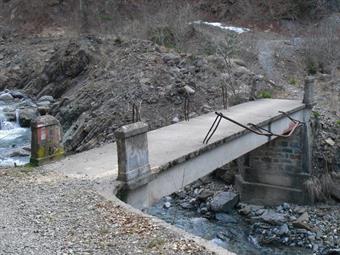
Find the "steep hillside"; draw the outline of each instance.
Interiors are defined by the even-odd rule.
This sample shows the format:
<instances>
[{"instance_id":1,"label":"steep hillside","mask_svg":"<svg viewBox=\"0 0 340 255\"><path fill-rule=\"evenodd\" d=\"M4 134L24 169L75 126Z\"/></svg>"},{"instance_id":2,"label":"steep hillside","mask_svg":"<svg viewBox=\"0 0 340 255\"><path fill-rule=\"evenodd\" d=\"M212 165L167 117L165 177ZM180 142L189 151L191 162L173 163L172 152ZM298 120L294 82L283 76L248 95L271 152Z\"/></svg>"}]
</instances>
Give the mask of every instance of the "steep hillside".
<instances>
[{"instance_id":1,"label":"steep hillside","mask_svg":"<svg viewBox=\"0 0 340 255\"><path fill-rule=\"evenodd\" d=\"M157 128L184 119L184 99L189 96L189 106L188 115L193 116L222 107L222 92L221 88L230 74L226 72L223 59L215 56L203 56L181 53L159 46L149 41L112 39L102 39L98 37L87 37L79 40L61 39L53 41L47 39L25 40L17 44L9 43L0 47L0 51L3 57L0 61L2 67L0 75L0 89L22 89L34 99L46 95L52 96L58 101L51 107L51 113L59 118L66 133L66 146L69 151L80 151L114 139L113 134L115 129L124 124L132 121L132 107L137 107L143 120L149 123L151 128ZM255 75L247 69L242 61L236 59L232 64L232 75L235 82L233 90L229 90L229 104L233 104L248 100ZM265 83L260 83L259 92L266 87Z\"/></svg>"},{"instance_id":2,"label":"steep hillside","mask_svg":"<svg viewBox=\"0 0 340 255\"><path fill-rule=\"evenodd\" d=\"M140 1L132 0L107 1L84 0L48 0L44 1L36 0L29 1L19 0L5 0L0 3L0 15L2 20L13 26L13 28L18 28L23 31L34 32L40 32L49 27L66 27L70 30L74 31L83 30L85 25L85 30L114 33L121 32L135 20L141 20L146 16L152 16L161 10L167 9L167 11L174 15L178 14L184 6L189 4L192 8L197 16L202 17L227 21L233 20L244 24L249 22L261 24L283 20L317 20L326 15L340 10L340 0L309 0L269 1L247 0L225 1L227 0L185 0L187 1L171 0L162 1L152 0L144 0Z\"/></svg>"},{"instance_id":3,"label":"steep hillside","mask_svg":"<svg viewBox=\"0 0 340 255\"><path fill-rule=\"evenodd\" d=\"M82 151L114 139L113 131L123 124L131 122L133 109L140 111L142 119L148 122L153 129L184 119L183 107L188 93L190 94L190 105L189 114L193 116L222 107L222 87L227 87L230 105L250 99L252 87L258 86L257 97L301 98L304 77L311 74L318 76L318 107L316 111L321 123L315 125L319 129L316 158L320 166L330 163L339 169L338 121L339 117L338 103L339 99L339 48L340 20L338 15L327 15L339 9L339 0L279 1L253 1L249 0L229 1L220 0L210 1L199 0L177 1L134 0L108 1L80 0L52 0L40 1L7 0L0 3L0 89L21 90L34 99L46 95L53 96L56 100L49 111L62 122L66 136L66 148L70 151ZM198 20L219 21L225 24L249 27L248 33L234 33L220 27L197 24Z\"/></svg>"}]
</instances>

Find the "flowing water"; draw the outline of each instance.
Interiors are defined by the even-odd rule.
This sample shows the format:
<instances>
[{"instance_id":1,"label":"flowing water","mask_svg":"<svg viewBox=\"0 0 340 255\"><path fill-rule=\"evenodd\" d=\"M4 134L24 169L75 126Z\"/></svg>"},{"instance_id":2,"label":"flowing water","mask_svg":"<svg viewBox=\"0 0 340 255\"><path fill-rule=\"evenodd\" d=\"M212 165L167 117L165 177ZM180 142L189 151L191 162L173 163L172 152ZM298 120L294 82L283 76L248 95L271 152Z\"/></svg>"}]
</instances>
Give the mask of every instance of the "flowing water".
<instances>
[{"instance_id":1,"label":"flowing water","mask_svg":"<svg viewBox=\"0 0 340 255\"><path fill-rule=\"evenodd\" d=\"M24 128L20 127L19 120L19 111L17 108L15 111L15 121L8 121L5 115L4 110L9 107L15 108L15 104L9 105L8 104L0 106L0 167L4 167L17 166L23 165L29 162L29 155L28 150L30 145L31 133L30 128Z\"/></svg>"},{"instance_id":2,"label":"flowing water","mask_svg":"<svg viewBox=\"0 0 340 255\"><path fill-rule=\"evenodd\" d=\"M289 255L308 255L312 253L311 250L301 249L293 247L284 247L280 246L274 247L265 247L258 244L256 237L249 235L250 230L249 225L243 218L235 212L229 215L231 219L229 223L219 221L210 219L211 220L204 219L200 214L195 211L181 208L181 207L172 201L172 206L168 209L163 207L166 201L164 198L152 207L148 208L147 212L152 215L157 217L186 231L210 241L226 249L239 255Z\"/></svg>"}]
</instances>

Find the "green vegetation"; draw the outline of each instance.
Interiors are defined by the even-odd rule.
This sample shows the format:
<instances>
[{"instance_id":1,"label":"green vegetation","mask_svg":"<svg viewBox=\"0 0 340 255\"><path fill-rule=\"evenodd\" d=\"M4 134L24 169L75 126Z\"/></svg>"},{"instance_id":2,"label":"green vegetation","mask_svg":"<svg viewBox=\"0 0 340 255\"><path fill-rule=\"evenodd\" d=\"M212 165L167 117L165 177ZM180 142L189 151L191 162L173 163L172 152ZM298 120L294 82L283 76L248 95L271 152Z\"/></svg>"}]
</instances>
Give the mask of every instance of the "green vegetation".
<instances>
[{"instance_id":1,"label":"green vegetation","mask_svg":"<svg viewBox=\"0 0 340 255\"><path fill-rule=\"evenodd\" d=\"M319 118L321 115L319 112L315 111L312 112L314 118Z\"/></svg>"},{"instance_id":2,"label":"green vegetation","mask_svg":"<svg viewBox=\"0 0 340 255\"><path fill-rule=\"evenodd\" d=\"M288 81L288 83L294 86L297 86L298 85L298 81L295 77L291 77Z\"/></svg>"},{"instance_id":3,"label":"green vegetation","mask_svg":"<svg viewBox=\"0 0 340 255\"><path fill-rule=\"evenodd\" d=\"M150 29L148 33L148 38L155 43L169 48L175 48L176 46L176 38L174 33L171 29L171 28L166 26L164 27L158 27Z\"/></svg>"},{"instance_id":4,"label":"green vegetation","mask_svg":"<svg viewBox=\"0 0 340 255\"><path fill-rule=\"evenodd\" d=\"M318 66L316 62L317 61L311 60L313 59L308 59L306 65L307 69L307 73L310 75L314 75L316 74L318 70Z\"/></svg>"},{"instance_id":5,"label":"green vegetation","mask_svg":"<svg viewBox=\"0 0 340 255\"><path fill-rule=\"evenodd\" d=\"M114 19L110 16L106 15L102 15L101 17L100 15L100 19L104 21L111 21Z\"/></svg>"},{"instance_id":6,"label":"green vegetation","mask_svg":"<svg viewBox=\"0 0 340 255\"><path fill-rule=\"evenodd\" d=\"M269 91L262 91L258 94L258 98L272 98L272 93Z\"/></svg>"},{"instance_id":7,"label":"green vegetation","mask_svg":"<svg viewBox=\"0 0 340 255\"><path fill-rule=\"evenodd\" d=\"M340 120L337 120L336 122L336 126L340 127Z\"/></svg>"}]
</instances>

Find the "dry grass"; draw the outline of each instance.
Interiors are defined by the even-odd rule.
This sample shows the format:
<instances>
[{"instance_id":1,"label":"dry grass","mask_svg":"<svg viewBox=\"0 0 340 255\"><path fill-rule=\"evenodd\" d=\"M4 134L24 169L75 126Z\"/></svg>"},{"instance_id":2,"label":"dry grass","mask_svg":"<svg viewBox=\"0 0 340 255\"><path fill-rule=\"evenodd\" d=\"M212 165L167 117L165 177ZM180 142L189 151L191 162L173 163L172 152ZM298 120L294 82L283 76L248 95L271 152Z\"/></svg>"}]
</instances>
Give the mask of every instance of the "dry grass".
<instances>
[{"instance_id":1,"label":"dry grass","mask_svg":"<svg viewBox=\"0 0 340 255\"><path fill-rule=\"evenodd\" d=\"M122 30L122 34L128 37L133 37L151 40L160 45L173 48L182 48L188 38L193 31L193 27L189 24L198 18L194 11L192 5L185 1L180 3L176 3L169 1L161 1L156 5L146 5L141 8L139 17L127 23Z\"/></svg>"},{"instance_id":2,"label":"dry grass","mask_svg":"<svg viewBox=\"0 0 340 255\"><path fill-rule=\"evenodd\" d=\"M316 27L311 27L308 32L307 37L304 42L303 49L303 53L308 73L313 74L320 71L325 72L332 74L336 71L337 66L339 65L340 53L340 25L336 21L331 19L323 22Z\"/></svg>"},{"instance_id":3,"label":"dry grass","mask_svg":"<svg viewBox=\"0 0 340 255\"><path fill-rule=\"evenodd\" d=\"M325 173L319 177L314 176L309 179L304 183L305 187L306 190L312 203L321 202L327 200L330 196L334 183L330 174L329 173Z\"/></svg>"},{"instance_id":4,"label":"dry grass","mask_svg":"<svg viewBox=\"0 0 340 255\"><path fill-rule=\"evenodd\" d=\"M311 178L307 180L304 184L305 184L305 188L312 203L314 203L318 201L324 201L325 199L325 197L322 191L322 188L320 180L316 177L311 177Z\"/></svg>"}]
</instances>

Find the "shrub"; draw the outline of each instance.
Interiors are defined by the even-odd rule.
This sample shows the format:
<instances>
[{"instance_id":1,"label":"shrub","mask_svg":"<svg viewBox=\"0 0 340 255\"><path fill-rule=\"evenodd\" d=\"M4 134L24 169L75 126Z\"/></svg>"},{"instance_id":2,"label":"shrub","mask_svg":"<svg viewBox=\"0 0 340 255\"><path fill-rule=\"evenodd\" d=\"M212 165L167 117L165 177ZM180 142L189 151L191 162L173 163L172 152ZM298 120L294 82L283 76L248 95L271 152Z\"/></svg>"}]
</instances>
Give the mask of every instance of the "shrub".
<instances>
[{"instance_id":1,"label":"shrub","mask_svg":"<svg viewBox=\"0 0 340 255\"><path fill-rule=\"evenodd\" d=\"M319 118L321 115L319 112L315 111L312 112L314 118Z\"/></svg>"},{"instance_id":2,"label":"shrub","mask_svg":"<svg viewBox=\"0 0 340 255\"><path fill-rule=\"evenodd\" d=\"M308 59L306 61L306 66L308 75L315 75L318 71L318 66L317 68L318 64L317 65L316 60Z\"/></svg>"},{"instance_id":3,"label":"shrub","mask_svg":"<svg viewBox=\"0 0 340 255\"><path fill-rule=\"evenodd\" d=\"M258 98L272 98L272 93L268 91L261 91L258 96Z\"/></svg>"},{"instance_id":4,"label":"shrub","mask_svg":"<svg viewBox=\"0 0 340 255\"><path fill-rule=\"evenodd\" d=\"M308 36L305 38L302 49L306 67L307 73L313 75L319 71L323 72L332 73L334 72L338 64L340 56L340 46L338 37L339 35L339 26L336 21L330 20L326 20L317 27L313 27L308 30Z\"/></svg>"},{"instance_id":5,"label":"shrub","mask_svg":"<svg viewBox=\"0 0 340 255\"><path fill-rule=\"evenodd\" d=\"M176 45L176 37L170 27L166 26L167 27L159 27L151 28L148 32L148 38L153 41L153 42L166 47L170 48L174 48Z\"/></svg>"},{"instance_id":6,"label":"shrub","mask_svg":"<svg viewBox=\"0 0 340 255\"><path fill-rule=\"evenodd\" d=\"M298 82L296 78L294 77L293 77L288 80L289 84L294 85L292 86L297 86L298 84Z\"/></svg>"},{"instance_id":7,"label":"shrub","mask_svg":"<svg viewBox=\"0 0 340 255\"><path fill-rule=\"evenodd\" d=\"M179 3L170 1L159 1L157 5L149 6L146 5L140 12L141 16L126 26L125 32L129 36L142 38L151 40L160 45L173 48L181 48L186 42L188 38L193 33L194 29L191 23L197 19L192 6L184 1Z\"/></svg>"}]
</instances>

